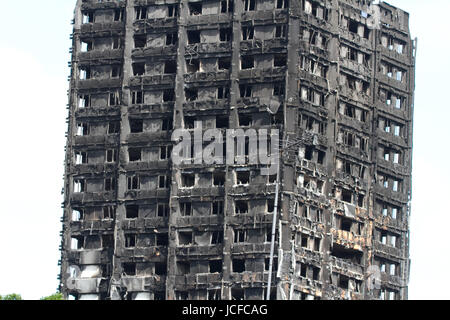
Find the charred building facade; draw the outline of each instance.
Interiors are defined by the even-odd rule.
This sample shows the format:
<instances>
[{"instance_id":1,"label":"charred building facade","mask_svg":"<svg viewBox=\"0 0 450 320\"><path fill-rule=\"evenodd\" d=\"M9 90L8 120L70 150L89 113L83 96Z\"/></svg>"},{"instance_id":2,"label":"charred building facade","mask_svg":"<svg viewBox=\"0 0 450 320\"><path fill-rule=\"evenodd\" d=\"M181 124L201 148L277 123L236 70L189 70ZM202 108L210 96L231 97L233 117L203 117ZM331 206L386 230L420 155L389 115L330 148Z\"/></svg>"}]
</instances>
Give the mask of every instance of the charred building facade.
<instances>
[{"instance_id":1,"label":"charred building facade","mask_svg":"<svg viewBox=\"0 0 450 320\"><path fill-rule=\"evenodd\" d=\"M362 0L132 0L124 1L78 0L75 11L69 101L60 289L67 298L86 299L174 300L179 299L264 299L267 288L273 215L277 212L274 265L271 298L284 300L317 299L407 299L409 271L409 221L411 190L413 101L416 42L410 39L408 14L388 4ZM199 120L204 129L279 128L282 149L286 141L295 141L295 149L281 154L279 205L275 211L276 175L262 176L258 165L174 164L171 159L173 130L181 128L193 130Z\"/></svg>"}]
</instances>

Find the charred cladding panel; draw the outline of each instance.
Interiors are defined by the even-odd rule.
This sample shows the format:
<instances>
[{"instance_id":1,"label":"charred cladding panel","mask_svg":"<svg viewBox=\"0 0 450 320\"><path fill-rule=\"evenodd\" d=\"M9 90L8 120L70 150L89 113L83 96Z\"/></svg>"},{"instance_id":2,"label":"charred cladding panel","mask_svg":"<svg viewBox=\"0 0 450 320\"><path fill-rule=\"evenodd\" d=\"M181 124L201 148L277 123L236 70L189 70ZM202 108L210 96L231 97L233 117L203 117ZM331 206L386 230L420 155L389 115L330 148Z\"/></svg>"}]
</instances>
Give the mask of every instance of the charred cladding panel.
<instances>
[{"instance_id":1,"label":"charred cladding panel","mask_svg":"<svg viewBox=\"0 0 450 320\"><path fill-rule=\"evenodd\" d=\"M386 4L369 1L310 0L138 1L78 1L75 12L69 98L70 114L66 153L65 190L60 288L66 297L77 299L147 300L204 299L266 299L270 268L272 271L270 298L287 300L352 299L407 299L409 271L409 222L411 189L412 131L416 43L410 39L408 13ZM265 172L260 160L262 144L252 144L268 131L272 153L281 155L274 170ZM245 133L242 144L235 147L232 139L241 132ZM276 232L272 242L274 214ZM176 161L181 153L185 161Z\"/></svg>"}]
</instances>

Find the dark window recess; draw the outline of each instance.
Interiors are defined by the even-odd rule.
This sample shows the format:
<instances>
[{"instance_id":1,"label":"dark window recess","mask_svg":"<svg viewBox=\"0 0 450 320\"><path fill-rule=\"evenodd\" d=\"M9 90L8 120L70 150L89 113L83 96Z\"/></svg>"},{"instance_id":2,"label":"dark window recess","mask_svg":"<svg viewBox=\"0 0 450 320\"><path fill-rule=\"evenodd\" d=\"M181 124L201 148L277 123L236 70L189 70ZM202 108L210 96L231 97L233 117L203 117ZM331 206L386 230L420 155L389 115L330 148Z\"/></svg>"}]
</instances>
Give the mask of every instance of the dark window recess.
<instances>
[{"instance_id":1,"label":"dark window recess","mask_svg":"<svg viewBox=\"0 0 450 320\"><path fill-rule=\"evenodd\" d=\"M199 71L200 67L200 63L199 59L188 59L190 60L186 60L186 69L187 73L195 73Z\"/></svg>"},{"instance_id":2,"label":"dark window recess","mask_svg":"<svg viewBox=\"0 0 450 320\"><path fill-rule=\"evenodd\" d=\"M212 273L221 273L222 271L222 260L211 260L213 261L209 261L209 272Z\"/></svg>"},{"instance_id":3,"label":"dark window recess","mask_svg":"<svg viewBox=\"0 0 450 320\"><path fill-rule=\"evenodd\" d=\"M256 7L256 0L243 0L244 4L244 11L254 11Z\"/></svg>"},{"instance_id":4,"label":"dark window recess","mask_svg":"<svg viewBox=\"0 0 450 320\"><path fill-rule=\"evenodd\" d=\"M176 33L170 33L166 35L166 45L176 45L178 41L178 34Z\"/></svg>"},{"instance_id":5,"label":"dark window recess","mask_svg":"<svg viewBox=\"0 0 450 320\"><path fill-rule=\"evenodd\" d=\"M170 158L171 156L172 150L172 146L164 146L160 147L160 160L165 160Z\"/></svg>"},{"instance_id":6,"label":"dark window recess","mask_svg":"<svg viewBox=\"0 0 450 320\"><path fill-rule=\"evenodd\" d=\"M126 208L126 218L129 219L133 219L138 218L139 208L139 206L137 205L127 205Z\"/></svg>"},{"instance_id":7,"label":"dark window recess","mask_svg":"<svg viewBox=\"0 0 450 320\"><path fill-rule=\"evenodd\" d=\"M235 213L238 214L247 214L248 212L248 201L247 201L240 200L235 202Z\"/></svg>"},{"instance_id":8,"label":"dark window recess","mask_svg":"<svg viewBox=\"0 0 450 320\"><path fill-rule=\"evenodd\" d=\"M117 78L121 76L121 67L119 66L112 66L111 71L111 77L113 78Z\"/></svg>"},{"instance_id":9,"label":"dark window recess","mask_svg":"<svg viewBox=\"0 0 450 320\"><path fill-rule=\"evenodd\" d=\"M224 186L225 182L225 173L223 172L214 172L213 175L213 185L216 186Z\"/></svg>"},{"instance_id":10,"label":"dark window recess","mask_svg":"<svg viewBox=\"0 0 450 320\"><path fill-rule=\"evenodd\" d=\"M147 17L147 8L145 7L137 7L135 8L136 16L136 20L146 19Z\"/></svg>"},{"instance_id":11,"label":"dark window recess","mask_svg":"<svg viewBox=\"0 0 450 320\"><path fill-rule=\"evenodd\" d=\"M232 262L232 271L236 273L241 273L245 271L245 260L243 259L233 259Z\"/></svg>"},{"instance_id":12,"label":"dark window recess","mask_svg":"<svg viewBox=\"0 0 450 320\"><path fill-rule=\"evenodd\" d=\"M277 54L275 55L274 56L274 67L282 67L286 66L287 62L287 58L286 55L282 54Z\"/></svg>"},{"instance_id":13,"label":"dark window recess","mask_svg":"<svg viewBox=\"0 0 450 320\"><path fill-rule=\"evenodd\" d=\"M247 97L251 97L252 95L252 86L250 85L241 85L239 86L240 92L240 97L242 98Z\"/></svg>"},{"instance_id":14,"label":"dark window recess","mask_svg":"<svg viewBox=\"0 0 450 320\"><path fill-rule=\"evenodd\" d=\"M158 262L156 263L155 264L155 274L158 275L166 275L167 273L167 265L166 263Z\"/></svg>"},{"instance_id":15,"label":"dark window recess","mask_svg":"<svg viewBox=\"0 0 450 320\"><path fill-rule=\"evenodd\" d=\"M116 150L111 150L111 149L106 151L106 162L108 163L112 163L117 161L117 154Z\"/></svg>"},{"instance_id":16,"label":"dark window recess","mask_svg":"<svg viewBox=\"0 0 450 320\"><path fill-rule=\"evenodd\" d=\"M177 274L180 275L185 275L190 273L190 263L188 262L184 262L180 261L182 262L177 262Z\"/></svg>"},{"instance_id":17,"label":"dark window recess","mask_svg":"<svg viewBox=\"0 0 450 320\"><path fill-rule=\"evenodd\" d=\"M230 91L229 87L218 87L217 94L217 99L225 99L229 98L230 92Z\"/></svg>"},{"instance_id":18,"label":"dark window recess","mask_svg":"<svg viewBox=\"0 0 450 320\"><path fill-rule=\"evenodd\" d=\"M175 101L175 93L173 89L168 89L163 91L163 102L171 102Z\"/></svg>"},{"instance_id":19,"label":"dark window recess","mask_svg":"<svg viewBox=\"0 0 450 320\"><path fill-rule=\"evenodd\" d=\"M126 235L125 236L125 247L128 248L135 247L136 245L136 234L128 234Z\"/></svg>"},{"instance_id":20,"label":"dark window recess","mask_svg":"<svg viewBox=\"0 0 450 320\"><path fill-rule=\"evenodd\" d=\"M129 276L133 276L136 275L136 263L124 263L123 266L123 273L124 273Z\"/></svg>"},{"instance_id":21,"label":"dark window recess","mask_svg":"<svg viewBox=\"0 0 450 320\"><path fill-rule=\"evenodd\" d=\"M146 40L146 35L136 35L135 37L134 35L134 40L135 48L144 48L146 46L147 38Z\"/></svg>"},{"instance_id":22,"label":"dark window recess","mask_svg":"<svg viewBox=\"0 0 450 320\"><path fill-rule=\"evenodd\" d=\"M163 119L162 124L162 130L165 131L169 131L173 129L173 120L171 119Z\"/></svg>"},{"instance_id":23,"label":"dark window recess","mask_svg":"<svg viewBox=\"0 0 450 320\"><path fill-rule=\"evenodd\" d=\"M234 8L234 1L232 0L225 0L221 1L221 13L224 13L233 12Z\"/></svg>"},{"instance_id":24,"label":"dark window recess","mask_svg":"<svg viewBox=\"0 0 450 320\"><path fill-rule=\"evenodd\" d=\"M272 272L277 271L278 267L278 258L274 258L273 260L272 267ZM269 271L270 267L270 258L266 258L265 261L265 270L268 271Z\"/></svg>"},{"instance_id":25,"label":"dark window recess","mask_svg":"<svg viewBox=\"0 0 450 320\"><path fill-rule=\"evenodd\" d=\"M177 64L175 60L171 61L165 61L164 72L166 74L176 74L177 70Z\"/></svg>"},{"instance_id":26,"label":"dark window recess","mask_svg":"<svg viewBox=\"0 0 450 320\"><path fill-rule=\"evenodd\" d=\"M352 192L348 190L344 189L342 191L342 201L349 203L352 203Z\"/></svg>"},{"instance_id":27,"label":"dark window recess","mask_svg":"<svg viewBox=\"0 0 450 320\"><path fill-rule=\"evenodd\" d=\"M251 125L252 123L252 115L250 113L246 114L244 114L240 113L238 117L239 117L239 126L242 127L247 127Z\"/></svg>"},{"instance_id":28,"label":"dark window recess","mask_svg":"<svg viewBox=\"0 0 450 320\"><path fill-rule=\"evenodd\" d=\"M216 128L228 128L229 126L229 117L227 116L217 116L216 119Z\"/></svg>"},{"instance_id":29,"label":"dark window recess","mask_svg":"<svg viewBox=\"0 0 450 320\"><path fill-rule=\"evenodd\" d=\"M142 149L140 148L129 148L128 151L129 157L129 161L132 162L137 161L141 161L141 157Z\"/></svg>"},{"instance_id":30,"label":"dark window recess","mask_svg":"<svg viewBox=\"0 0 450 320\"><path fill-rule=\"evenodd\" d=\"M252 56L243 56L241 59L241 70L248 69L254 68L254 57Z\"/></svg>"},{"instance_id":31,"label":"dark window recess","mask_svg":"<svg viewBox=\"0 0 450 320\"><path fill-rule=\"evenodd\" d=\"M229 70L231 67L231 58L218 58L218 69L221 70Z\"/></svg>"},{"instance_id":32,"label":"dark window recess","mask_svg":"<svg viewBox=\"0 0 450 320\"><path fill-rule=\"evenodd\" d=\"M143 132L143 119L131 119L129 120L130 126L130 132L133 133L139 133Z\"/></svg>"},{"instance_id":33,"label":"dark window recess","mask_svg":"<svg viewBox=\"0 0 450 320\"><path fill-rule=\"evenodd\" d=\"M116 179L114 178L106 178L104 187L105 191L115 191L117 186Z\"/></svg>"},{"instance_id":34,"label":"dark window recess","mask_svg":"<svg viewBox=\"0 0 450 320\"><path fill-rule=\"evenodd\" d=\"M118 93L117 92L115 93L110 93L109 96L109 106L115 106L120 104L120 98Z\"/></svg>"},{"instance_id":35,"label":"dark window recess","mask_svg":"<svg viewBox=\"0 0 450 320\"><path fill-rule=\"evenodd\" d=\"M166 203L159 203L157 206L157 213L158 217L168 217L170 212L170 208L168 204Z\"/></svg>"},{"instance_id":36,"label":"dark window recess","mask_svg":"<svg viewBox=\"0 0 450 320\"><path fill-rule=\"evenodd\" d=\"M141 63L133 63L132 65L133 71L133 75L136 76L140 76L145 74L145 63L143 62Z\"/></svg>"},{"instance_id":37,"label":"dark window recess","mask_svg":"<svg viewBox=\"0 0 450 320\"><path fill-rule=\"evenodd\" d=\"M181 215L184 216L191 216L192 214L192 204L189 202L182 202L181 204L180 202L180 207Z\"/></svg>"},{"instance_id":38,"label":"dark window recess","mask_svg":"<svg viewBox=\"0 0 450 320\"><path fill-rule=\"evenodd\" d=\"M276 83L275 85L274 83L273 95L276 96L283 96L285 92L285 87L284 83Z\"/></svg>"},{"instance_id":39,"label":"dark window recess","mask_svg":"<svg viewBox=\"0 0 450 320\"><path fill-rule=\"evenodd\" d=\"M287 28L287 26L285 25L277 25L275 28L275 38L286 38Z\"/></svg>"},{"instance_id":40,"label":"dark window recess","mask_svg":"<svg viewBox=\"0 0 450 320\"><path fill-rule=\"evenodd\" d=\"M180 231L178 234L178 239L179 245L188 245L192 244L192 232L190 232Z\"/></svg>"},{"instance_id":41,"label":"dark window recess","mask_svg":"<svg viewBox=\"0 0 450 320\"><path fill-rule=\"evenodd\" d=\"M192 88L188 89L185 89L185 95L186 101L194 101L198 99L198 89L196 88Z\"/></svg>"},{"instance_id":42,"label":"dark window recess","mask_svg":"<svg viewBox=\"0 0 450 320\"><path fill-rule=\"evenodd\" d=\"M224 42L228 42L231 41L232 36L232 32L231 28L223 28L221 29L220 30L220 41Z\"/></svg>"},{"instance_id":43,"label":"dark window recess","mask_svg":"<svg viewBox=\"0 0 450 320\"><path fill-rule=\"evenodd\" d=\"M231 291L232 300L245 300L244 289L240 288L232 288Z\"/></svg>"},{"instance_id":44,"label":"dark window recess","mask_svg":"<svg viewBox=\"0 0 450 320\"><path fill-rule=\"evenodd\" d=\"M212 205L212 214L215 215L223 215L224 213L224 202L222 201L214 201Z\"/></svg>"},{"instance_id":45,"label":"dark window recess","mask_svg":"<svg viewBox=\"0 0 450 320\"><path fill-rule=\"evenodd\" d=\"M242 40L252 40L254 37L254 27L250 26L244 26L246 27L242 27Z\"/></svg>"},{"instance_id":46,"label":"dark window recess","mask_svg":"<svg viewBox=\"0 0 450 320\"><path fill-rule=\"evenodd\" d=\"M120 133L120 122L116 121L112 122L109 122L108 127L108 134L116 134Z\"/></svg>"},{"instance_id":47,"label":"dark window recess","mask_svg":"<svg viewBox=\"0 0 450 320\"><path fill-rule=\"evenodd\" d=\"M212 232L211 244L219 244L223 243L223 231L216 231Z\"/></svg>"},{"instance_id":48,"label":"dark window recess","mask_svg":"<svg viewBox=\"0 0 450 320\"><path fill-rule=\"evenodd\" d=\"M189 11L190 15L201 15L202 13L202 3L200 2L192 2L188 4Z\"/></svg>"},{"instance_id":49,"label":"dark window recess","mask_svg":"<svg viewBox=\"0 0 450 320\"><path fill-rule=\"evenodd\" d=\"M289 4L288 6L288 0L277 0L276 3L276 7L277 9L281 9L288 8Z\"/></svg>"},{"instance_id":50,"label":"dark window recess","mask_svg":"<svg viewBox=\"0 0 450 320\"><path fill-rule=\"evenodd\" d=\"M200 43L200 31L198 30L191 31L193 30L187 32L188 40L188 44L193 44Z\"/></svg>"},{"instance_id":51,"label":"dark window recess","mask_svg":"<svg viewBox=\"0 0 450 320\"><path fill-rule=\"evenodd\" d=\"M124 17L124 10L122 9L116 9L114 12L114 21L123 21Z\"/></svg>"},{"instance_id":52,"label":"dark window recess","mask_svg":"<svg viewBox=\"0 0 450 320\"><path fill-rule=\"evenodd\" d=\"M114 37L113 40L112 47L113 49L117 49L121 48L121 39L117 37ZM145 47L145 44L144 45Z\"/></svg>"},{"instance_id":53,"label":"dark window recess","mask_svg":"<svg viewBox=\"0 0 450 320\"><path fill-rule=\"evenodd\" d=\"M178 15L178 4L169 4L168 7L168 17L177 17Z\"/></svg>"},{"instance_id":54,"label":"dark window recess","mask_svg":"<svg viewBox=\"0 0 450 320\"><path fill-rule=\"evenodd\" d=\"M135 91L133 92L132 93L132 104L142 104L144 101L144 95L142 91Z\"/></svg>"},{"instance_id":55,"label":"dark window recess","mask_svg":"<svg viewBox=\"0 0 450 320\"><path fill-rule=\"evenodd\" d=\"M168 245L169 241L168 240L168 234L157 234L156 237L156 245L159 246L164 246Z\"/></svg>"},{"instance_id":56,"label":"dark window recess","mask_svg":"<svg viewBox=\"0 0 450 320\"><path fill-rule=\"evenodd\" d=\"M128 177L127 178L127 186L128 190L139 190L140 188L140 184L139 177L137 176L130 176Z\"/></svg>"}]
</instances>

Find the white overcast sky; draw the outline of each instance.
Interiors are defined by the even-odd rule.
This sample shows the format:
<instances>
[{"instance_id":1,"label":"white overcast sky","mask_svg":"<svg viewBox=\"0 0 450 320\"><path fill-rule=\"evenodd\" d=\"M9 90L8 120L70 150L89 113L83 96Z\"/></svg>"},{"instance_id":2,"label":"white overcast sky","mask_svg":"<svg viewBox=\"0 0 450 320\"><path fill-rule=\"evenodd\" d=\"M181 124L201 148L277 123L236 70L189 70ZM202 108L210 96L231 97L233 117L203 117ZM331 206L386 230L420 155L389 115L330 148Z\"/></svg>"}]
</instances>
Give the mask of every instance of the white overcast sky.
<instances>
[{"instance_id":1,"label":"white overcast sky","mask_svg":"<svg viewBox=\"0 0 450 320\"><path fill-rule=\"evenodd\" d=\"M61 223L62 210L60 206L62 198L66 108L69 70L66 63L71 59L69 55L71 24L75 0L30 0L14 1L2 1L2 17L0 21L0 101L3 123L0 127L1 148L0 167L3 172L0 183L0 294L19 293L26 299L36 299L55 292L58 285L57 281ZM414 145L413 194L411 224L411 264L410 299L450 299L450 282L447 272L450 268L450 251L447 246L450 222L450 210L446 202L450 197L449 149L450 125L449 81L450 71L450 43L448 33L450 29L450 0L392 0L388 3L410 12L412 37L419 37L417 64Z\"/></svg>"}]
</instances>

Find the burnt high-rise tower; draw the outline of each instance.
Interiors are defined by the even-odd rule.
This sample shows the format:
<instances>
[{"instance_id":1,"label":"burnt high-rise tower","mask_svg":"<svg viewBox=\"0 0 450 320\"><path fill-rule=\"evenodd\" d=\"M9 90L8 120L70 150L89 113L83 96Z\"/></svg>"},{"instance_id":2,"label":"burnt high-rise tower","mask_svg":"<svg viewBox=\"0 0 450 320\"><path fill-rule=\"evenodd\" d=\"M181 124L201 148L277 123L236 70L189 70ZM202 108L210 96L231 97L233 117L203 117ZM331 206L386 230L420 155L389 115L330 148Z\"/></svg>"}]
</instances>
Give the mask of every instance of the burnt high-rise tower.
<instances>
[{"instance_id":1,"label":"burnt high-rise tower","mask_svg":"<svg viewBox=\"0 0 450 320\"><path fill-rule=\"evenodd\" d=\"M362 0L202 0L145 0L111 1L78 0L75 11L69 101L61 271L61 290L67 296L84 299L264 299L267 288L273 215L277 211L274 266L271 295L273 299L406 299L409 274L409 233L415 45L410 36L408 14L388 4ZM277 175L263 176L258 165L174 164L171 159L173 129L193 129L200 120L204 129L279 128L283 148L286 141L295 141L294 149L282 154L278 211L274 206Z\"/></svg>"}]
</instances>

